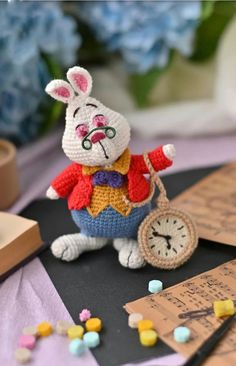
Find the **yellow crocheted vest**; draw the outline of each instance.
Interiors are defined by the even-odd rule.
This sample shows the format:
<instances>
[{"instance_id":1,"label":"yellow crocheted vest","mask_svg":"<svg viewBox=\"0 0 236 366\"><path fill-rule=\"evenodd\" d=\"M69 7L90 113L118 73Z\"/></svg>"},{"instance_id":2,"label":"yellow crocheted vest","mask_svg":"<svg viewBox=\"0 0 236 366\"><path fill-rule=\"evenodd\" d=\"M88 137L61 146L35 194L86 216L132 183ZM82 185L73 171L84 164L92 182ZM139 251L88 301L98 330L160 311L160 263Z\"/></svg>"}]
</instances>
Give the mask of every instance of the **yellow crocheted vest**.
<instances>
[{"instance_id":1,"label":"yellow crocheted vest","mask_svg":"<svg viewBox=\"0 0 236 366\"><path fill-rule=\"evenodd\" d=\"M118 188L113 188L107 185L101 186L98 185L93 187L93 193L91 199L90 204L87 208L87 210L92 217L95 217L106 208L110 206L122 215L124 216L128 216L132 208L132 207L125 202L124 197L127 197L128 193L127 182L125 182L122 187ZM100 170L115 171L121 173L119 174L125 175L128 173L130 164L131 157L129 149L126 149L120 157L115 163L108 167L94 166L95 167L83 166L82 171L83 175L91 175L95 173Z\"/></svg>"}]
</instances>

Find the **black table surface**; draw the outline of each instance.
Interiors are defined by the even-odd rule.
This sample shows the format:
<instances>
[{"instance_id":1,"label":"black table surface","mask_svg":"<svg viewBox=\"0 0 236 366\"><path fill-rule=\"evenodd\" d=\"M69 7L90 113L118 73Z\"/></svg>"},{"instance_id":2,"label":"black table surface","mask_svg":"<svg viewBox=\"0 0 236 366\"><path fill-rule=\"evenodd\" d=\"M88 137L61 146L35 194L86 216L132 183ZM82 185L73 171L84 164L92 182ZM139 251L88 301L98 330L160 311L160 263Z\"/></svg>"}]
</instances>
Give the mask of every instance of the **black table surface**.
<instances>
[{"instance_id":1,"label":"black table surface","mask_svg":"<svg viewBox=\"0 0 236 366\"><path fill-rule=\"evenodd\" d=\"M101 346L93 350L93 354L101 366L113 366L122 364L165 355L174 352L160 340L155 347L147 348L140 345L137 331L129 328L127 322L128 317L123 308L124 304L149 294L146 286L151 279L160 279L166 288L207 270L211 269L225 262L235 258L236 248L215 243L201 239L197 250L188 262L178 269L171 271L159 270L148 265L142 269L136 270L125 269L119 264L117 252L109 245L100 250L83 254L78 260L68 263L55 259L49 249L40 254L40 259L65 305L75 322L79 323L79 312L84 308L89 308L94 316L98 316L102 319L104 326L101 336ZM76 232L77 228L72 220L65 200L51 201L45 199L32 202L21 214L26 217L39 221L42 236L45 242L50 243L57 237L63 234ZM164 177L163 181L167 190L169 198L172 198L217 168L213 167L182 172Z\"/></svg>"}]
</instances>

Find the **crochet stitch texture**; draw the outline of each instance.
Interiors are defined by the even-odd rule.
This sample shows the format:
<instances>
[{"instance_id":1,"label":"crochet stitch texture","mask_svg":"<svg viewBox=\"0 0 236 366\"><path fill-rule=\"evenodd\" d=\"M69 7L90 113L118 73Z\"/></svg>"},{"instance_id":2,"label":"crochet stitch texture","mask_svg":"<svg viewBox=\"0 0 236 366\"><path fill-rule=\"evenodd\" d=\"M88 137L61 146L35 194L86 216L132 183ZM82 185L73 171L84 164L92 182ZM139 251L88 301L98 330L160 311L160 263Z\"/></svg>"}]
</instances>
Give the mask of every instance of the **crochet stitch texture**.
<instances>
[{"instance_id":1,"label":"crochet stitch texture","mask_svg":"<svg viewBox=\"0 0 236 366\"><path fill-rule=\"evenodd\" d=\"M46 91L54 98L67 104L65 129L62 141L63 150L72 163L53 180L47 192L48 197L52 199L60 198L67 198L72 217L81 233L63 235L53 242L51 248L54 255L63 260L70 261L76 259L83 251L99 249L106 245L109 238L113 238L115 248L119 253L118 257L121 265L131 268L140 268L146 263L140 252L136 238L139 226L150 210L150 183L144 174L148 174L149 170L142 155L131 155L128 146L130 138L130 128L124 116L106 107L100 102L90 96L92 85L92 79L87 70L79 67L73 67L67 71L68 82L63 80L54 80L48 84ZM175 150L172 144L158 147L147 154L156 172L172 165Z\"/></svg>"},{"instance_id":2,"label":"crochet stitch texture","mask_svg":"<svg viewBox=\"0 0 236 366\"><path fill-rule=\"evenodd\" d=\"M103 192L107 193L108 197L111 192L111 188L107 186L101 187L93 187L92 180L92 174L100 170L104 170L104 167L92 167L82 166L78 164L71 164L57 177L52 181L52 186L60 197L64 198L68 196L68 208L71 210L78 210L85 207L89 207L92 199L94 204L94 200L93 195L95 194L97 198L96 207L104 206L104 196ZM140 202L144 200L148 197L150 186L149 181L142 175L148 173L148 169L145 163L142 155L130 155L129 150L126 150L122 156L112 166L106 169L117 171L124 174L127 172L127 191L128 199L132 202ZM161 170L173 164L164 154L162 147L159 147L148 154L154 168L157 171ZM115 197L111 197L112 203L122 196L114 189L113 193ZM126 189L122 188L124 195ZM128 154L131 158L127 158ZM122 168L118 167L122 164Z\"/></svg>"}]
</instances>

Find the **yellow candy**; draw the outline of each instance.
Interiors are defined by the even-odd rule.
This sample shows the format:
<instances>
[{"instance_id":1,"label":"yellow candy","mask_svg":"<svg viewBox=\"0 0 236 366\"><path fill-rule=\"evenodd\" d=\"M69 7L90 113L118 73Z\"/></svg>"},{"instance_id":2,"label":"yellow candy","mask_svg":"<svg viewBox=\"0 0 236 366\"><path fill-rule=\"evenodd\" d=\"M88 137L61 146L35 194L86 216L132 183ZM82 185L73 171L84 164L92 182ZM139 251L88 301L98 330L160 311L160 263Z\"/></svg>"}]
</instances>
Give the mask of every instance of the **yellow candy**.
<instances>
[{"instance_id":1,"label":"yellow candy","mask_svg":"<svg viewBox=\"0 0 236 366\"><path fill-rule=\"evenodd\" d=\"M82 339L84 332L84 328L80 325L73 325L75 326L71 326L67 331L67 334L70 339L74 339L78 338Z\"/></svg>"},{"instance_id":2,"label":"yellow candy","mask_svg":"<svg viewBox=\"0 0 236 366\"><path fill-rule=\"evenodd\" d=\"M138 331L140 332L153 329L154 327L153 322L150 320L140 320L138 323Z\"/></svg>"},{"instance_id":3,"label":"yellow candy","mask_svg":"<svg viewBox=\"0 0 236 366\"><path fill-rule=\"evenodd\" d=\"M155 330L143 330L145 331L141 331L139 334L141 344L144 346L150 347L155 345L157 341L158 338L157 333Z\"/></svg>"},{"instance_id":4,"label":"yellow candy","mask_svg":"<svg viewBox=\"0 0 236 366\"><path fill-rule=\"evenodd\" d=\"M232 315L235 313L234 302L230 299L222 301L214 301L213 308L214 308L214 312L216 317L221 317L225 316Z\"/></svg>"},{"instance_id":5,"label":"yellow candy","mask_svg":"<svg viewBox=\"0 0 236 366\"><path fill-rule=\"evenodd\" d=\"M102 328L102 323L100 319L98 318L90 318L90 319L86 321L86 327L87 331L91 331L100 332Z\"/></svg>"},{"instance_id":6,"label":"yellow candy","mask_svg":"<svg viewBox=\"0 0 236 366\"><path fill-rule=\"evenodd\" d=\"M38 334L43 337L48 336L52 333L53 329L51 324L48 322L44 322L40 323L37 327Z\"/></svg>"}]
</instances>

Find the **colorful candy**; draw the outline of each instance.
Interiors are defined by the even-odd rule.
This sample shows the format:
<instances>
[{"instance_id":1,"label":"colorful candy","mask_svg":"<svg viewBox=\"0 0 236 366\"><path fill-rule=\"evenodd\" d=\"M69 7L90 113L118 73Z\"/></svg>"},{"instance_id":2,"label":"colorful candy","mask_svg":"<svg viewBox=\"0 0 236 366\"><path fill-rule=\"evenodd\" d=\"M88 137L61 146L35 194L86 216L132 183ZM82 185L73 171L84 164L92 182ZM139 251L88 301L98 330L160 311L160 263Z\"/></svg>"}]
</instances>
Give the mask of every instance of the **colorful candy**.
<instances>
[{"instance_id":1,"label":"colorful candy","mask_svg":"<svg viewBox=\"0 0 236 366\"><path fill-rule=\"evenodd\" d=\"M128 324L130 328L137 329L138 327L138 325L139 321L143 320L143 315L140 313L132 313L131 315L130 313L128 320Z\"/></svg>"},{"instance_id":2,"label":"colorful candy","mask_svg":"<svg viewBox=\"0 0 236 366\"><path fill-rule=\"evenodd\" d=\"M72 324L66 321L62 320L58 320L56 326L56 330L57 334L62 335L67 335L68 328L69 329L72 325Z\"/></svg>"},{"instance_id":3,"label":"colorful candy","mask_svg":"<svg viewBox=\"0 0 236 366\"><path fill-rule=\"evenodd\" d=\"M90 310L86 309L83 309L79 315L79 317L81 322L85 322L89 319L91 318L91 314Z\"/></svg>"},{"instance_id":4,"label":"colorful candy","mask_svg":"<svg viewBox=\"0 0 236 366\"><path fill-rule=\"evenodd\" d=\"M84 332L84 328L80 325L74 325L69 328L68 327L67 334L70 339L74 339L78 338L82 339Z\"/></svg>"},{"instance_id":5,"label":"colorful candy","mask_svg":"<svg viewBox=\"0 0 236 366\"><path fill-rule=\"evenodd\" d=\"M155 345L157 341L158 337L157 333L156 331L151 329L152 330L145 330L140 332L139 335L140 341L143 346L145 346L150 347Z\"/></svg>"},{"instance_id":6,"label":"colorful candy","mask_svg":"<svg viewBox=\"0 0 236 366\"><path fill-rule=\"evenodd\" d=\"M76 356L79 356L85 352L86 348L86 346L83 340L79 339L75 339L71 341L69 345L69 349L70 353Z\"/></svg>"},{"instance_id":7,"label":"colorful candy","mask_svg":"<svg viewBox=\"0 0 236 366\"><path fill-rule=\"evenodd\" d=\"M100 332L102 328L102 323L101 319L97 318L90 318L90 319L86 321L86 329L87 331L91 331Z\"/></svg>"},{"instance_id":8,"label":"colorful candy","mask_svg":"<svg viewBox=\"0 0 236 366\"><path fill-rule=\"evenodd\" d=\"M51 335L53 331L52 325L48 322L44 322L40 323L37 327L38 334L43 337L45 337Z\"/></svg>"},{"instance_id":9,"label":"colorful candy","mask_svg":"<svg viewBox=\"0 0 236 366\"><path fill-rule=\"evenodd\" d=\"M21 335L19 339L19 342L18 343L21 348L25 348L30 349L30 350L34 348L36 343L36 338L34 336L30 335Z\"/></svg>"},{"instance_id":10,"label":"colorful candy","mask_svg":"<svg viewBox=\"0 0 236 366\"><path fill-rule=\"evenodd\" d=\"M214 311L216 317L220 317L232 315L236 312L235 311L234 302L230 299L226 300L220 301L214 301L213 307Z\"/></svg>"},{"instance_id":11,"label":"colorful candy","mask_svg":"<svg viewBox=\"0 0 236 366\"><path fill-rule=\"evenodd\" d=\"M81 321L86 319L86 328L87 332L85 335L83 326L79 325L72 325L70 322L62 320L58 320L56 326L56 330L57 334L63 335L67 335L71 340L69 347L69 351L74 355L79 356L88 348L93 348L97 347L100 343L100 337L98 333L102 328L102 323L101 319L97 318L90 318L91 314L88 309L84 309L80 314ZM35 347L37 336L45 337L50 335L53 331L51 323L45 321L41 323L36 326L29 326L24 328L18 342L19 348L15 352L15 359L20 363L25 363L31 360L32 355L30 350L31 350Z\"/></svg>"},{"instance_id":12,"label":"colorful candy","mask_svg":"<svg viewBox=\"0 0 236 366\"><path fill-rule=\"evenodd\" d=\"M149 280L148 288L149 292L154 293L158 293L162 291L163 289L163 285L162 281L158 280L151 280L150 282Z\"/></svg>"},{"instance_id":13,"label":"colorful candy","mask_svg":"<svg viewBox=\"0 0 236 366\"><path fill-rule=\"evenodd\" d=\"M17 362L22 364L26 363L30 361L32 356L31 355L31 351L29 349L25 348L18 348L17 350L16 348L15 354L15 358Z\"/></svg>"},{"instance_id":14,"label":"colorful candy","mask_svg":"<svg viewBox=\"0 0 236 366\"><path fill-rule=\"evenodd\" d=\"M24 335L31 335L35 337L39 336L38 335L38 331L36 326L30 326L23 328L22 333Z\"/></svg>"},{"instance_id":15,"label":"colorful candy","mask_svg":"<svg viewBox=\"0 0 236 366\"><path fill-rule=\"evenodd\" d=\"M97 332L91 331L92 332L87 332L86 335L85 333L83 338L85 345L89 348L93 348L97 347L100 343L100 337L98 333Z\"/></svg>"},{"instance_id":16,"label":"colorful candy","mask_svg":"<svg viewBox=\"0 0 236 366\"><path fill-rule=\"evenodd\" d=\"M185 343L189 341L191 334L191 332L189 328L182 326L175 328L174 331L173 335L176 342L181 343Z\"/></svg>"},{"instance_id":17,"label":"colorful candy","mask_svg":"<svg viewBox=\"0 0 236 366\"><path fill-rule=\"evenodd\" d=\"M154 325L152 321L150 320L140 320L138 323L138 331L141 332L146 330L150 330L154 328Z\"/></svg>"}]
</instances>

